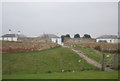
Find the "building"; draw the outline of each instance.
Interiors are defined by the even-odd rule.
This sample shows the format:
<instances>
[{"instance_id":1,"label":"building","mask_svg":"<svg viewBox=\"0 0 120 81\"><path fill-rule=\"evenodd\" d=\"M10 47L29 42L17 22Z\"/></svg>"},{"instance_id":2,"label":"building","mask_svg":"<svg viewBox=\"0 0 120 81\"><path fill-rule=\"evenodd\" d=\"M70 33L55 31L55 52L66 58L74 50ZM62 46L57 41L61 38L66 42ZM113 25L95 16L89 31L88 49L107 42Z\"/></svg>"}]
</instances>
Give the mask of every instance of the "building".
<instances>
[{"instance_id":1,"label":"building","mask_svg":"<svg viewBox=\"0 0 120 81\"><path fill-rule=\"evenodd\" d=\"M20 33L20 32L19 30L17 34L13 34L10 29L8 34L4 34L4 35L0 37L0 40L9 41L18 41L18 38L25 37L26 37L26 36Z\"/></svg>"},{"instance_id":2,"label":"building","mask_svg":"<svg viewBox=\"0 0 120 81\"><path fill-rule=\"evenodd\" d=\"M116 35L103 35L101 36L96 38L96 42L100 42L111 43L120 43L120 38Z\"/></svg>"},{"instance_id":3,"label":"building","mask_svg":"<svg viewBox=\"0 0 120 81\"><path fill-rule=\"evenodd\" d=\"M39 37L50 38L53 43L56 43L60 45L63 45L61 38L62 37L59 37L53 34L46 34L42 35Z\"/></svg>"}]
</instances>

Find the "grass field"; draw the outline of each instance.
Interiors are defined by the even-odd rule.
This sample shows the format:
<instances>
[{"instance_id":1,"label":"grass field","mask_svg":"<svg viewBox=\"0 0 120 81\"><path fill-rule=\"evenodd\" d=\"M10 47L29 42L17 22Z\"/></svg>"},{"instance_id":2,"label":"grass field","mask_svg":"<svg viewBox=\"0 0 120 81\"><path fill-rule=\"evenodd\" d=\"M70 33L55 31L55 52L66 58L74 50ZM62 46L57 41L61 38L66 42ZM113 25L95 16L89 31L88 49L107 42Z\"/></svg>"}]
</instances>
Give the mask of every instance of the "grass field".
<instances>
[{"instance_id":1,"label":"grass field","mask_svg":"<svg viewBox=\"0 0 120 81\"><path fill-rule=\"evenodd\" d=\"M3 79L118 79L118 72L114 71L115 72L109 72L95 71L85 71L87 72L82 72L68 73L50 73L36 74L30 74L16 75L3 75Z\"/></svg>"},{"instance_id":2,"label":"grass field","mask_svg":"<svg viewBox=\"0 0 120 81\"><path fill-rule=\"evenodd\" d=\"M49 50L37 51L29 52L13 53L4 53L2 54L3 64L3 75L7 75L24 74L33 74L46 73L61 72L63 69L66 72L71 72L73 71L78 72L84 70L92 70L97 69L97 70L99 69L93 66L94 65L89 64L84 60L78 56L78 55L68 48L56 47L58 48L47 49Z\"/></svg>"},{"instance_id":3,"label":"grass field","mask_svg":"<svg viewBox=\"0 0 120 81\"><path fill-rule=\"evenodd\" d=\"M117 79L118 75L117 71L111 72L107 72L99 71L99 69L90 64L89 64L84 60L78 56L78 55L68 48L58 47L57 48L47 49L49 50L35 51L29 52L11 53L4 53L2 54L3 64L3 79ZM60 72L63 70L65 72Z\"/></svg>"}]
</instances>

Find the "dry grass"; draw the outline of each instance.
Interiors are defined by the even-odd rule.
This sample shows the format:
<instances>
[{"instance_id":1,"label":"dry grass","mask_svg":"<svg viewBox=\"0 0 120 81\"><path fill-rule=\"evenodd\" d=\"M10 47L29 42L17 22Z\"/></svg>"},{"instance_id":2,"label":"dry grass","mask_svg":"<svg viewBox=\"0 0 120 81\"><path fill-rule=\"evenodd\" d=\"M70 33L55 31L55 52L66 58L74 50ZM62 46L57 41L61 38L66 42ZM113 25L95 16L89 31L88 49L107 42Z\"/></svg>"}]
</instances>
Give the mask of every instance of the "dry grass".
<instances>
[{"instance_id":1,"label":"dry grass","mask_svg":"<svg viewBox=\"0 0 120 81\"><path fill-rule=\"evenodd\" d=\"M57 47L55 46L59 46L57 44L49 42L44 43L42 42L13 42L7 41L3 41L2 44L2 48L0 48L0 51L5 52L24 52L28 51L41 50L52 48Z\"/></svg>"},{"instance_id":2,"label":"dry grass","mask_svg":"<svg viewBox=\"0 0 120 81\"><path fill-rule=\"evenodd\" d=\"M78 43L74 44L76 43L69 44L71 43L65 45L74 46L83 46L89 48L95 49L100 51L111 52L119 52L120 50L120 45L116 43L117 44L109 43L86 43L76 44Z\"/></svg>"}]
</instances>

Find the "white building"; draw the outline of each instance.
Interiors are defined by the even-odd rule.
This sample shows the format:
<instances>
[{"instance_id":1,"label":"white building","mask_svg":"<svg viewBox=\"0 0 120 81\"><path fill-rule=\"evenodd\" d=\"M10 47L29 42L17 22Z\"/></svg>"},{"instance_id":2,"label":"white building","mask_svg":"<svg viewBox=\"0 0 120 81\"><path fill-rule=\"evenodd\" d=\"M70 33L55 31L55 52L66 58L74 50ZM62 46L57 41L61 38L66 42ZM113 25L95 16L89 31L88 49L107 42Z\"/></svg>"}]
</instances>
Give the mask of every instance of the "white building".
<instances>
[{"instance_id":1,"label":"white building","mask_svg":"<svg viewBox=\"0 0 120 81\"><path fill-rule=\"evenodd\" d=\"M61 38L62 37L59 37L53 34L45 34L39 37L49 37L53 43L56 43L60 45L63 45Z\"/></svg>"},{"instance_id":2,"label":"white building","mask_svg":"<svg viewBox=\"0 0 120 81\"><path fill-rule=\"evenodd\" d=\"M20 32L19 30L17 34L14 34L10 31L12 30L9 30L9 34L4 34L4 35L0 37L0 40L9 41L18 41L18 38L22 37L26 37L24 35L20 33Z\"/></svg>"},{"instance_id":3,"label":"white building","mask_svg":"<svg viewBox=\"0 0 120 81\"><path fill-rule=\"evenodd\" d=\"M16 34L6 34L2 36L1 35L0 40L11 41L17 41L18 37L17 38Z\"/></svg>"},{"instance_id":4,"label":"white building","mask_svg":"<svg viewBox=\"0 0 120 81\"><path fill-rule=\"evenodd\" d=\"M59 37L55 37L51 38L51 41L55 43L58 43L59 45L63 45L61 41L61 38Z\"/></svg>"},{"instance_id":5,"label":"white building","mask_svg":"<svg viewBox=\"0 0 120 81\"><path fill-rule=\"evenodd\" d=\"M100 42L113 43L120 43L120 40L117 35L103 35L101 36L96 38L96 42Z\"/></svg>"}]
</instances>

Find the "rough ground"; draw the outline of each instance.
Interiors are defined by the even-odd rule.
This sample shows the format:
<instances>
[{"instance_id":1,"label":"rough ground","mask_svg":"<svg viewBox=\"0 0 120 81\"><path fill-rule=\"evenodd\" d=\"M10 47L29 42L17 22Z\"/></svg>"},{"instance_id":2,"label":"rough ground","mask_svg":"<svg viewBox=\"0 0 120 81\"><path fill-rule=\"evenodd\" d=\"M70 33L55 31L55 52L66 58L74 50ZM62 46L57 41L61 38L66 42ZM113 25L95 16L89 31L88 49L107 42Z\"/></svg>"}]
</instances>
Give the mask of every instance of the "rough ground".
<instances>
[{"instance_id":1,"label":"rough ground","mask_svg":"<svg viewBox=\"0 0 120 81\"><path fill-rule=\"evenodd\" d=\"M71 49L82 58L88 62L89 63L99 68L103 67L102 66L101 64L90 58L81 52L79 51L81 50L77 50L77 49L66 46L62 46L65 47L70 48ZM113 70L109 68L105 68L105 71L113 71Z\"/></svg>"},{"instance_id":2,"label":"rough ground","mask_svg":"<svg viewBox=\"0 0 120 81\"><path fill-rule=\"evenodd\" d=\"M84 54L80 52L80 51L73 48L70 48L75 52L81 57L87 61L89 63L99 68L103 67L102 66L101 64L92 59L88 57ZM104 69L107 71L112 71L112 69L106 68Z\"/></svg>"}]
</instances>

